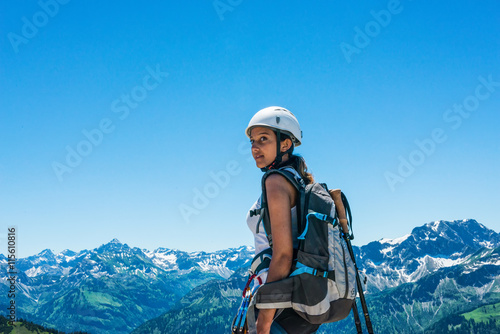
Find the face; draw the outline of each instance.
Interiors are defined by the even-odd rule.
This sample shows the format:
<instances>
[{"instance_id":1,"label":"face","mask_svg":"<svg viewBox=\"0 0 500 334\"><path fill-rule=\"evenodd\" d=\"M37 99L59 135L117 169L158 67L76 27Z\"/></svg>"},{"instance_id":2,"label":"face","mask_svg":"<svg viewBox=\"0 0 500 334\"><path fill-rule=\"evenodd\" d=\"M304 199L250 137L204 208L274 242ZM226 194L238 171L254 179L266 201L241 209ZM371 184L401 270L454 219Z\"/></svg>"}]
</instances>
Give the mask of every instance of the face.
<instances>
[{"instance_id":1,"label":"face","mask_svg":"<svg viewBox=\"0 0 500 334\"><path fill-rule=\"evenodd\" d=\"M259 168L263 168L271 164L275 160L276 156L276 142L277 138L275 133L271 129L264 127L255 127L251 130L250 137L250 141L252 145L252 155L256 162L256 166ZM281 143L281 151L285 151L289 148L288 144L289 140L286 140ZM287 156L283 156L283 161L287 161Z\"/></svg>"}]
</instances>

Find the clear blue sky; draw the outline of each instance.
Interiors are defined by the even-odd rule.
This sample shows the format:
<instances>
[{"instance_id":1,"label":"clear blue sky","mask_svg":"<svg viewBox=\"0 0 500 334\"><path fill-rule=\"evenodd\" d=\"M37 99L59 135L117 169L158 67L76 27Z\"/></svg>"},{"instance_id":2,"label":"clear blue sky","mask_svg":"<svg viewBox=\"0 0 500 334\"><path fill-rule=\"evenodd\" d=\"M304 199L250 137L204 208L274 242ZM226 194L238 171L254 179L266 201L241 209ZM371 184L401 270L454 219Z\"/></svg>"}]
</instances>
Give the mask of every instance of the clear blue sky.
<instances>
[{"instance_id":1,"label":"clear blue sky","mask_svg":"<svg viewBox=\"0 0 500 334\"><path fill-rule=\"evenodd\" d=\"M499 232L500 108L500 4L494 0L477 2L389 1L354 3L347 1L318 1L313 4L296 1L149 1L40 1L0 2L0 248L5 255L7 226L18 227L18 256L25 257L50 247L53 251L91 249L116 238L132 246L150 249L159 247L210 251L253 243L244 215L260 194L260 172L249 158L249 146L243 130L254 113L265 106L285 106L297 116L304 131L304 144L295 151L303 155L317 180L345 190L353 210L357 246L382 238L397 238L430 221L472 218Z\"/></svg>"}]
</instances>

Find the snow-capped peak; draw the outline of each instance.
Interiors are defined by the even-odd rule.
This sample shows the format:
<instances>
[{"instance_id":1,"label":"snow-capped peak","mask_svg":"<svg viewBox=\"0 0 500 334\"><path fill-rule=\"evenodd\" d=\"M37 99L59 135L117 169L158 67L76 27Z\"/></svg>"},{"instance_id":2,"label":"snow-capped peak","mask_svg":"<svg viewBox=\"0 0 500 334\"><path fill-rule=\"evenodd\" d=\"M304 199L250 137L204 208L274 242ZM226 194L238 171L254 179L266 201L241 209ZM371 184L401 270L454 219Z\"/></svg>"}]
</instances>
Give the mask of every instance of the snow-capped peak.
<instances>
[{"instance_id":1,"label":"snow-capped peak","mask_svg":"<svg viewBox=\"0 0 500 334\"><path fill-rule=\"evenodd\" d=\"M409 237L411 236L411 234L407 234L403 236L398 238L392 239L383 238L378 241L382 244L384 244L397 245L402 243L404 241Z\"/></svg>"}]
</instances>

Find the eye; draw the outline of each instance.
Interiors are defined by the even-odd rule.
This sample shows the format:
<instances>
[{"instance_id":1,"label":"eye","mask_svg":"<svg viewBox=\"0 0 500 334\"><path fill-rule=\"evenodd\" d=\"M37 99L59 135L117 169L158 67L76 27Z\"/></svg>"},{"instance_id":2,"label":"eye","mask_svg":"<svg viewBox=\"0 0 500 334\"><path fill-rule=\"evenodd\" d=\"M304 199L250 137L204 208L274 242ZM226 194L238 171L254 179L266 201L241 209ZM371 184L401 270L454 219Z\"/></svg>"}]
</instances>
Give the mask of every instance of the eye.
<instances>
[{"instance_id":1,"label":"eye","mask_svg":"<svg viewBox=\"0 0 500 334\"><path fill-rule=\"evenodd\" d=\"M267 139L267 137L266 136L262 136L260 139L260 141L266 141Z\"/></svg>"}]
</instances>

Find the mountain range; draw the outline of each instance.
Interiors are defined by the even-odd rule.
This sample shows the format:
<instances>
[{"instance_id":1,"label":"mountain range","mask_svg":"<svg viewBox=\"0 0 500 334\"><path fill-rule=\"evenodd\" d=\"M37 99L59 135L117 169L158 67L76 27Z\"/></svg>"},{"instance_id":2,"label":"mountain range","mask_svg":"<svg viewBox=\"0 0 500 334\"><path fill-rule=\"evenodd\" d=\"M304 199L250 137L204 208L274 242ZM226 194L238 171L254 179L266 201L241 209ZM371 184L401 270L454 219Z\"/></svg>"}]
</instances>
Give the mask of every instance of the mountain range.
<instances>
[{"instance_id":1,"label":"mountain range","mask_svg":"<svg viewBox=\"0 0 500 334\"><path fill-rule=\"evenodd\" d=\"M128 333L148 319L158 316L167 311L181 298L194 288L212 279L222 280L230 276L235 269L248 265L253 255L253 248L243 247L210 253L202 252L187 253L182 251L160 248L153 251L130 247L115 239L93 250L84 250L78 253L68 250L55 254L47 249L36 255L17 260L16 266L19 272L17 279L17 288L19 292L16 296L17 316L48 327L55 327L65 331L87 331L93 333ZM0 280L0 294L7 296L8 287L7 276L3 274ZM7 259L0 254L0 267L6 268ZM8 301L6 297L0 303L1 310L6 310Z\"/></svg>"},{"instance_id":2,"label":"mountain range","mask_svg":"<svg viewBox=\"0 0 500 334\"><path fill-rule=\"evenodd\" d=\"M366 294L369 310L375 333L441 333L450 331L447 322L449 317L459 317L463 314L470 313L487 305L493 306L500 301L500 235L474 220L462 220L453 222L441 221L432 222L416 228L409 234L397 239L382 239L361 247L353 247L362 277L366 277ZM234 285L245 286L245 273L241 271L216 286L210 282L198 287L195 291L204 291L205 296L210 296L209 300L194 293L189 293L174 308L163 315L147 322L135 330L132 334L161 333L226 333L230 331L229 326L241 299L240 292L233 289ZM338 323L322 325L317 333L355 333L353 314ZM492 323L483 325L498 333L500 329L500 314L491 317ZM465 323L472 328L478 328L481 324ZM211 307L225 303L225 309ZM203 318L197 321L196 314L203 314ZM188 323L184 321L186 315L190 315ZM489 333L481 327L480 333Z\"/></svg>"},{"instance_id":3,"label":"mountain range","mask_svg":"<svg viewBox=\"0 0 500 334\"><path fill-rule=\"evenodd\" d=\"M55 254L48 250L18 261L19 277L18 316L34 322L68 331L84 330L93 333L206 333L227 333L230 322L241 299L241 290L245 283L248 268L253 255L253 249L247 246L210 253L200 252L190 253L163 248L152 251L130 247L115 239L101 247L76 253L68 250ZM500 235L474 220L438 221L414 228L407 236L396 239L382 239L354 249L361 275L367 282L365 290L374 328L377 333L421 333L439 324L448 317L470 312L483 306L500 302L499 286L500 270ZM340 322L321 326L318 333L335 330L339 333L354 332L352 316ZM7 279L1 278L0 293L7 294ZM0 265L5 266L6 257L0 254ZM3 310L6 302L1 301L0 306Z\"/></svg>"}]
</instances>

